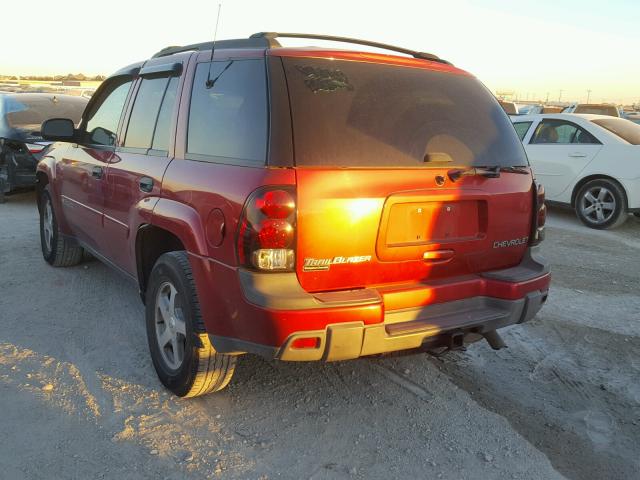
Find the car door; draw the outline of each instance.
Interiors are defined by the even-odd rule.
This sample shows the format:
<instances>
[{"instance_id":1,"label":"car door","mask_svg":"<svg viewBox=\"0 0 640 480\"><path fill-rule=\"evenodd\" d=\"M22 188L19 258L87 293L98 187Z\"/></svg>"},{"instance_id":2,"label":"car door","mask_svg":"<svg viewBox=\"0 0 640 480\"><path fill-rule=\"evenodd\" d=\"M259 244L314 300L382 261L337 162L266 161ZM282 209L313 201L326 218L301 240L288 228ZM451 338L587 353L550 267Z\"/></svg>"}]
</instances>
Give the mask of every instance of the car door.
<instances>
[{"instance_id":1,"label":"car door","mask_svg":"<svg viewBox=\"0 0 640 480\"><path fill-rule=\"evenodd\" d=\"M114 156L110 159L106 174L105 189L104 222L107 256L117 267L134 276L136 271L135 260L135 239L138 226L150 220L144 216L151 212L160 195L163 175L173 156L173 133L175 129L175 113L182 68L182 62L167 63L162 58L145 65L141 70L135 88L134 99L130 104L120 140ZM188 59L189 54L183 58Z\"/></svg>"},{"instance_id":2,"label":"car door","mask_svg":"<svg viewBox=\"0 0 640 480\"><path fill-rule=\"evenodd\" d=\"M547 198L551 200L559 200L562 194L583 169L591 162L602 148L602 144L589 132L575 123L564 119L543 119L537 126L525 148L536 178L544 185Z\"/></svg>"},{"instance_id":3,"label":"car door","mask_svg":"<svg viewBox=\"0 0 640 480\"><path fill-rule=\"evenodd\" d=\"M108 164L114 155L116 134L132 82L132 76L120 76L108 80L101 87L88 105L79 128L79 142L71 145L66 149L58 165L61 182L61 200L65 218L77 239L87 247L99 253L103 251L103 215L105 184L104 175Z\"/></svg>"}]
</instances>

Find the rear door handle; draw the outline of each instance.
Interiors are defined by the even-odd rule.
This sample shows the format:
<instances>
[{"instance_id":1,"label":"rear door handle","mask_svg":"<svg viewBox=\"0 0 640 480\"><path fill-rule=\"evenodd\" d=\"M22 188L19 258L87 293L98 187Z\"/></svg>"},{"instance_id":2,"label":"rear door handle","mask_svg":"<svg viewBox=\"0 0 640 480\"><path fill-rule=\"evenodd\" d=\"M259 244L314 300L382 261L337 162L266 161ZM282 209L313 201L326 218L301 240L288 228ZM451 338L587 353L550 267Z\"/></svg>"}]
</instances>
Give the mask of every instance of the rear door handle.
<instances>
[{"instance_id":1,"label":"rear door handle","mask_svg":"<svg viewBox=\"0 0 640 480\"><path fill-rule=\"evenodd\" d=\"M577 152L573 152L568 155L571 157L578 157L578 158L582 157L586 157L587 155L585 153Z\"/></svg>"},{"instance_id":2,"label":"rear door handle","mask_svg":"<svg viewBox=\"0 0 640 480\"><path fill-rule=\"evenodd\" d=\"M92 177L96 178L97 179L101 179L103 175L103 168L99 166L93 166L92 169L91 173Z\"/></svg>"},{"instance_id":3,"label":"rear door handle","mask_svg":"<svg viewBox=\"0 0 640 480\"><path fill-rule=\"evenodd\" d=\"M141 177L139 181L139 189L143 192L148 193L152 191L153 189L154 182L152 178L148 177L144 176L146 177Z\"/></svg>"}]
</instances>

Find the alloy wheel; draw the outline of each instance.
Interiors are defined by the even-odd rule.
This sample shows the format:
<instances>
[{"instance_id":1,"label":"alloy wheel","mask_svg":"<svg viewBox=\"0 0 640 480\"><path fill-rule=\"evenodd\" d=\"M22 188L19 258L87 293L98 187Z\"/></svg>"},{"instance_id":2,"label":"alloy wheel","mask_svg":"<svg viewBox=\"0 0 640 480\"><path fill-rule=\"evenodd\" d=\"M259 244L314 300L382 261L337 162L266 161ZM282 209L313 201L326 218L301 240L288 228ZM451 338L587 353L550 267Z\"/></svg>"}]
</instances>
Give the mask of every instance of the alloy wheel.
<instances>
[{"instance_id":1,"label":"alloy wheel","mask_svg":"<svg viewBox=\"0 0 640 480\"><path fill-rule=\"evenodd\" d=\"M155 307L155 327L156 337L161 355L167 366L172 370L178 370L181 366L184 360L184 356L186 340L186 324L179 294L174 286L171 282L163 282L158 290Z\"/></svg>"},{"instance_id":2,"label":"alloy wheel","mask_svg":"<svg viewBox=\"0 0 640 480\"><path fill-rule=\"evenodd\" d=\"M42 225L45 243L46 248L48 253L52 251L53 235L54 230L53 221L53 213L51 203L51 201L47 198L44 205L43 214L43 223Z\"/></svg>"},{"instance_id":3,"label":"alloy wheel","mask_svg":"<svg viewBox=\"0 0 640 480\"><path fill-rule=\"evenodd\" d=\"M585 192L580 203L580 208L583 215L589 222L599 225L609 221L615 213L616 209L616 200L612 192L604 186L594 186Z\"/></svg>"}]
</instances>

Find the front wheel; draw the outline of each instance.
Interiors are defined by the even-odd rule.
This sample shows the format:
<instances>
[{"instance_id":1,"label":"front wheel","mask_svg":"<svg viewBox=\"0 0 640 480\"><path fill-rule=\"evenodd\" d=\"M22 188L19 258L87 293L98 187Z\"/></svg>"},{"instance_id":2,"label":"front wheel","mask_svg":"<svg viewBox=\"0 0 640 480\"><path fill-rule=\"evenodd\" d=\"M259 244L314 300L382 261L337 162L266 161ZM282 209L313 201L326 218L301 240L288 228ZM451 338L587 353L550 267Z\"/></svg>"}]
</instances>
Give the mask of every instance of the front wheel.
<instances>
[{"instance_id":1,"label":"front wheel","mask_svg":"<svg viewBox=\"0 0 640 480\"><path fill-rule=\"evenodd\" d=\"M606 229L615 228L623 224L628 217L627 212L626 198L620 186L616 183L612 181L604 179L597 179L588 182L581 187L576 197L575 204L576 213L578 217L586 226L596 229Z\"/></svg>"},{"instance_id":2,"label":"front wheel","mask_svg":"<svg viewBox=\"0 0 640 480\"><path fill-rule=\"evenodd\" d=\"M221 390L229 384L234 371L237 357L215 352L206 333L201 315L193 278L186 252L178 251L164 254L158 259L151 273L147 291L146 316L147 336L153 364L161 382L176 395L182 397L193 397Z\"/></svg>"}]
</instances>

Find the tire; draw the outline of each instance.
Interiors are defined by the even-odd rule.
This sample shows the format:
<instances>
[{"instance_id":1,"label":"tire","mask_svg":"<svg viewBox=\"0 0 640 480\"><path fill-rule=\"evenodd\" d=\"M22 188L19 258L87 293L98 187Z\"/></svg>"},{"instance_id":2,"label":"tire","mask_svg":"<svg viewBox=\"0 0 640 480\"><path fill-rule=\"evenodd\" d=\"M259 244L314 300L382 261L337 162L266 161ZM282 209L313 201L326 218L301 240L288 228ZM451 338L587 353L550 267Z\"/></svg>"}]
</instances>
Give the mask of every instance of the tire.
<instances>
[{"instance_id":1,"label":"tire","mask_svg":"<svg viewBox=\"0 0 640 480\"><path fill-rule=\"evenodd\" d=\"M640 212L636 212L635 214L634 212L634 216L637 218L640 218Z\"/></svg>"},{"instance_id":2,"label":"tire","mask_svg":"<svg viewBox=\"0 0 640 480\"><path fill-rule=\"evenodd\" d=\"M40 202L40 232L41 248L43 256L46 262L55 267L67 267L77 265L82 262L84 249L73 243L62 235L59 229L50 191L48 184L42 192L38 201Z\"/></svg>"},{"instance_id":3,"label":"tire","mask_svg":"<svg viewBox=\"0 0 640 480\"><path fill-rule=\"evenodd\" d=\"M204 326L191 269L186 252L177 251L163 254L157 261L150 275L147 291L146 315L147 338L154 367L162 384L179 397L194 397L222 390L231 380L238 357L217 353L212 346Z\"/></svg>"},{"instance_id":4,"label":"tire","mask_svg":"<svg viewBox=\"0 0 640 480\"><path fill-rule=\"evenodd\" d=\"M578 217L582 223L591 228L598 229L610 229L615 228L623 224L628 217L627 212L626 196L620 185L613 181L605 179L597 179L588 182L580 188L575 199L575 210Z\"/></svg>"}]
</instances>

